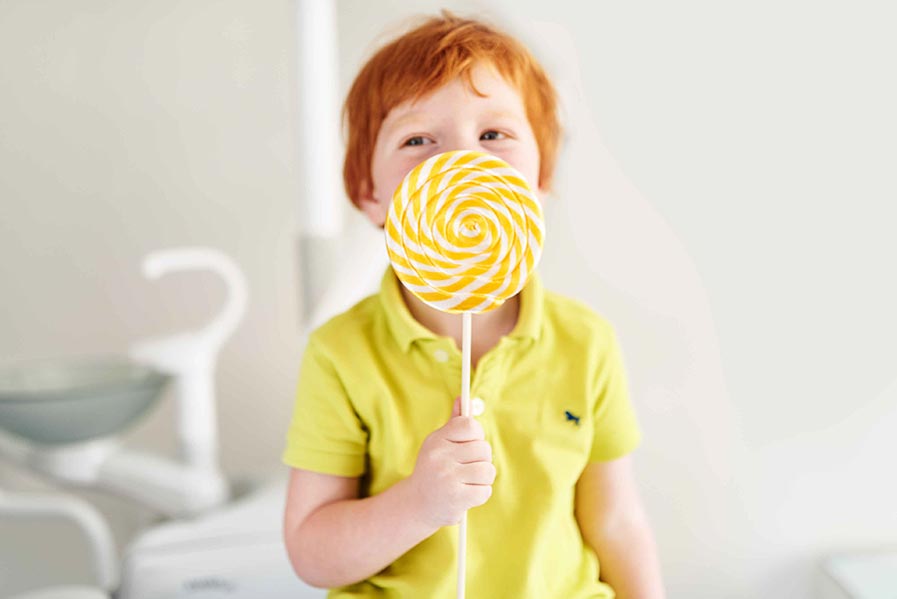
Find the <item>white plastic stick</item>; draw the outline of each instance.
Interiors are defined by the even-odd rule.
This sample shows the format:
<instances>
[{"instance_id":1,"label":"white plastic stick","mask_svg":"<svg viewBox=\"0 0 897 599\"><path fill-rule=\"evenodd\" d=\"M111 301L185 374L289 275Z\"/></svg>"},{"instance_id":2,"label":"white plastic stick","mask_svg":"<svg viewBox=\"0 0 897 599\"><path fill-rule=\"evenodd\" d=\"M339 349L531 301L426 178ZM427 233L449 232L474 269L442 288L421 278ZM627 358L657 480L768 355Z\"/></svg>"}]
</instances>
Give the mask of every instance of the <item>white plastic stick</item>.
<instances>
[{"instance_id":1,"label":"white plastic stick","mask_svg":"<svg viewBox=\"0 0 897 599\"><path fill-rule=\"evenodd\" d=\"M470 416L470 381L471 359L471 326L472 314L465 311L462 315L462 379L461 416ZM464 599L465 595L466 558L467 514L465 511L459 524L457 598Z\"/></svg>"}]
</instances>

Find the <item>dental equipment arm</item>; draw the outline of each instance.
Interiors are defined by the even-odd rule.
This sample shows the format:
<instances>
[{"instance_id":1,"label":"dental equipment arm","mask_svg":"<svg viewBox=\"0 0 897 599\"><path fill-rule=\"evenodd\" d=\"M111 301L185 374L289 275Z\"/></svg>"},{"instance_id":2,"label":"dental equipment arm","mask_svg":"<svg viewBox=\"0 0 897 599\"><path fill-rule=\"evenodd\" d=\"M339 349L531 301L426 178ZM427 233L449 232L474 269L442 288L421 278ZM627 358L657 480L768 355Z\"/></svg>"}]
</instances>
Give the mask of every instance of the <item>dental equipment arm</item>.
<instances>
[{"instance_id":1,"label":"dental equipment arm","mask_svg":"<svg viewBox=\"0 0 897 599\"><path fill-rule=\"evenodd\" d=\"M117 558L113 538L106 522L96 509L86 502L72 496L57 494L22 493L8 494L0 490L0 517L24 518L59 518L71 521L81 530L87 539L91 552L92 563L98 583L106 591L113 591L118 585Z\"/></svg>"},{"instance_id":2,"label":"dental equipment arm","mask_svg":"<svg viewBox=\"0 0 897 599\"><path fill-rule=\"evenodd\" d=\"M192 270L211 270L222 277L226 286L227 298L224 308L209 324L199 330L159 339L143 341L135 345L130 352L133 359L177 376L178 427L180 455L185 464L201 470L218 471L217 434L214 389L214 367L218 352L226 339L230 336L244 315L248 299L247 283L240 269L224 254L208 248L180 248L151 253L144 260L143 268L146 278L155 279L172 272Z\"/></svg>"}]
</instances>

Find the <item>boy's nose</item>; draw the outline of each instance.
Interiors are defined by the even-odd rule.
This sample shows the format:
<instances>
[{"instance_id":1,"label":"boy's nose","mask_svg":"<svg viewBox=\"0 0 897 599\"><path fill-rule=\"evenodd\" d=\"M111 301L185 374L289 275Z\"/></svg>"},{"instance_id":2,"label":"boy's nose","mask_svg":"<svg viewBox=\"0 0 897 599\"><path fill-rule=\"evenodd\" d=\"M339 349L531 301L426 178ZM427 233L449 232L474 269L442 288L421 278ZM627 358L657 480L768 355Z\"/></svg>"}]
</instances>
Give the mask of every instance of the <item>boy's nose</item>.
<instances>
[{"instance_id":1,"label":"boy's nose","mask_svg":"<svg viewBox=\"0 0 897 599\"><path fill-rule=\"evenodd\" d=\"M478 135L474 135L461 133L457 133L448 137L444 146L440 151L483 151Z\"/></svg>"}]
</instances>

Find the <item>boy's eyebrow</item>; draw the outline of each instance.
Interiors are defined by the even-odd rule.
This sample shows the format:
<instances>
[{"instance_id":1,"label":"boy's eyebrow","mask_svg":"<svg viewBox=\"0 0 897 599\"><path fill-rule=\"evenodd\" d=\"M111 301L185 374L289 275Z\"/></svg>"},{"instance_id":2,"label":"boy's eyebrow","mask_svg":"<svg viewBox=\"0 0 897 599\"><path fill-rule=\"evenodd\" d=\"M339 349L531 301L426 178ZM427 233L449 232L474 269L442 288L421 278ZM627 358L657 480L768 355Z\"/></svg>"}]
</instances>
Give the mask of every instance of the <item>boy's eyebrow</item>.
<instances>
[{"instance_id":1,"label":"boy's eyebrow","mask_svg":"<svg viewBox=\"0 0 897 599\"><path fill-rule=\"evenodd\" d=\"M409 122L412 122L420 118L424 113L423 111L411 111L404 114L393 122L386 124L386 129L391 130L395 129Z\"/></svg>"},{"instance_id":2,"label":"boy's eyebrow","mask_svg":"<svg viewBox=\"0 0 897 599\"><path fill-rule=\"evenodd\" d=\"M424 111L417 110L408 112L399 117L391 123L385 124L384 129L390 133L403 126L418 120L427 113ZM526 119L515 111L507 110L493 110L485 113L484 116L488 119L500 119L505 118L518 121Z\"/></svg>"}]
</instances>

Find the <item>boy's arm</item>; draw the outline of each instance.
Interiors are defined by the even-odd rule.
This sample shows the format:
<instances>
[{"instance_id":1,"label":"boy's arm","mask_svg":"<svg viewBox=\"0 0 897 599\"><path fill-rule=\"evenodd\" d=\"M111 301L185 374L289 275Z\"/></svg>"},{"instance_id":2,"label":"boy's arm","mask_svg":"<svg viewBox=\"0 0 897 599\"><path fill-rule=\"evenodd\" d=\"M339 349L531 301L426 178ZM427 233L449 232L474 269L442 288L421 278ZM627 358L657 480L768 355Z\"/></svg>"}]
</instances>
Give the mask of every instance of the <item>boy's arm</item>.
<instances>
[{"instance_id":1,"label":"boy's arm","mask_svg":"<svg viewBox=\"0 0 897 599\"><path fill-rule=\"evenodd\" d=\"M608 583L615 590L617 599L663 599L664 593L654 539L633 477L630 456L604 462L589 462L576 485L575 514L584 539L598 556L602 581Z\"/></svg>"},{"instance_id":2,"label":"boy's arm","mask_svg":"<svg viewBox=\"0 0 897 599\"><path fill-rule=\"evenodd\" d=\"M290 476L284 516L284 540L291 563L298 576L314 587L331 588L359 582L380 571L437 530L417 517L415 506L405 479L376 496L358 499L358 478L334 476L293 468Z\"/></svg>"}]
</instances>

